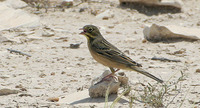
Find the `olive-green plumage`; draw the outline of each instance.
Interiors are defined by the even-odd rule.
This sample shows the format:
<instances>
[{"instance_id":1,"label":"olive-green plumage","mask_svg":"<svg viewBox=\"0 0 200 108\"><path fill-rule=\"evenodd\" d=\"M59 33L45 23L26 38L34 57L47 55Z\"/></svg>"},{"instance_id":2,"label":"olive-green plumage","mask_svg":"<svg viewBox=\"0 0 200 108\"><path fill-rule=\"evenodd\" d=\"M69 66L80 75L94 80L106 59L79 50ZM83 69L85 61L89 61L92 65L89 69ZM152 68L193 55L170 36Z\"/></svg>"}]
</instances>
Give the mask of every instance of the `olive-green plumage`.
<instances>
[{"instance_id":1,"label":"olive-green plumage","mask_svg":"<svg viewBox=\"0 0 200 108\"><path fill-rule=\"evenodd\" d=\"M127 56L117 48L106 40L104 38L101 34L99 30L96 26L92 25L87 25L82 28L83 32L79 33L86 37L88 41L88 47L91 54L96 61L108 67L109 67L113 74L115 73L114 68L128 70L130 70L138 72L155 80L161 83L164 81L154 76L141 68L141 64L139 64L137 63Z\"/></svg>"}]
</instances>

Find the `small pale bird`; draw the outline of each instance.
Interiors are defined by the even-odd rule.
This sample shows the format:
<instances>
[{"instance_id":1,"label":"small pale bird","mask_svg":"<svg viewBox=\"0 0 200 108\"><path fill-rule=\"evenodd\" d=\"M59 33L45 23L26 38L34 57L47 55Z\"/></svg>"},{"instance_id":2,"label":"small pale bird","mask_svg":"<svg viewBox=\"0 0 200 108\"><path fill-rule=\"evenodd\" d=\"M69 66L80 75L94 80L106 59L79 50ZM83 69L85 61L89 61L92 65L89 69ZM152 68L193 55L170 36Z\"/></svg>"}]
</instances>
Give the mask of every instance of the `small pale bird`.
<instances>
[{"instance_id":1,"label":"small pale bird","mask_svg":"<svg viewBox=\"0 0 200 108\"><path fill-rule=\"evenodd\" d=\"M114 75L116 71L117 71L120 69L135 71L153 79L157 81L158 82L163 83L163 80L162 80L158 78L146 71L141 68L141 64L137 63L127 56L121 51L113 45L106 40L104 38L101 34L99 30L96 26L92 25L87 25L82 28L79 30L83 30L80 34L84 35L87 39L88 47L91 54L94 59L105 66L109 67L112 73L108 76L113 75ZM116 68L117 70L115 70Z\"/></svg>"}]
</instances>

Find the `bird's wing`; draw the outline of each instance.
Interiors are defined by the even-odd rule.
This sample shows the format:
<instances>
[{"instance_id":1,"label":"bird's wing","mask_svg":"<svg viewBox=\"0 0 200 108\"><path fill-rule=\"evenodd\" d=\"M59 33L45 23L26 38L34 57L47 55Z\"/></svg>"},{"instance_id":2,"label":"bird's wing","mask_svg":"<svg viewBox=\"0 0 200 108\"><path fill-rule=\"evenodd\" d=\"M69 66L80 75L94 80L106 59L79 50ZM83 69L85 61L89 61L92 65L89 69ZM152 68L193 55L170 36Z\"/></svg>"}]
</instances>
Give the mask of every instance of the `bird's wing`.
<instances>
[{"instance_id":1,"label":"bird's wing","mask_svg":"<svg viewBox=\"0 0 200 108\"><path fill-rule=\"evenodd\" d=\"M105 40L101 40L103 41L99 41L92 44L92 46L93 50L97 52L99 54L113 61L125 64L132 66L137 66L141 67L141 64L137 63L127 56L117 48L113 45L107 41Z\"/></svg>"}]
</instances>

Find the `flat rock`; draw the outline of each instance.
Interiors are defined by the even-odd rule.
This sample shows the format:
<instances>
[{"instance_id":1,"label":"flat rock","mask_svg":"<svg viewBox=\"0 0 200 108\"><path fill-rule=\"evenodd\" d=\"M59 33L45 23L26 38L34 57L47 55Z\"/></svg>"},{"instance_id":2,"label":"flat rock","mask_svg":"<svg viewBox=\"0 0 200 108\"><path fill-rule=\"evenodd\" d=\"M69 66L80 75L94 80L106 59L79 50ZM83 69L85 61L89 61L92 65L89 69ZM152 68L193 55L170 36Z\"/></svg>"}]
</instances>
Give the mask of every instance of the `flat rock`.
<instances>
[{"instance_id":1,"label":"flat rock","mask_svg":"<svg viewBox=\"0 0 200 108\"><path fill-rule=\"evenodd\" d=\"M187 41L192 42L200 40L200 29L196 28L189 28L172 25L166 26L155 25L157 24L152 24L152 26L146 26L143 31L144 37L147 40L151 42L172 42Z\"/></svg>"},{"instance_id":2,"label":"flat rock","mask_svg":"<svg viewBox=\"0 0 200 108\"><path fill-rule=\"evenodd\" d=\"M147 15L153 15L157 14L155 15L162 13L178 13L182 11L182 4L183 4L181 0L119 0L121 6L135 9L139 11L141 13L143 13Z\"/></svg>"},{"instance_id":3,"label":"flat rock","mask_svg":"<svg viewBox=\"0 0 200 108\"><path fill-rule=\"evenodd\" d=\"M105 20L109 20L107 19L112 18L114 17L114 13L110 10L109 9L97 15L96 18L97 18Z\"/></svg>"},{"instance_id":4,"label":"flat rock","mask_svg":"<svg viewBox=\"0 0 200 108\"><path fill-rule=\"evenodd\" d=\"M141 3L145 5L152 6L157 6L155 5L162 6L172 6L177 8L181 8L182 3L181 0L119 0L121 5L121 3Z\"/></svg>"},{"instance_id":5,"label":"flat rock","mask_svg":"<svg viewBox=\"0 0 200 108\"><path fill-rule=\"evenodd\" d=\"M0 2L0 25L1 23L0 27L0 31L3 30L14 28L21 27L30 27L30 28L39 26L40 25L40 21L39 17L36 16L31 14L27 13L24 11L20 9L15 9L7 6L6 3L2 2Z\"/></svg>"},{"instance_id":6,"label":"flat rock","mask_svg":"<svg viewBox=\"0 0 200 108\"><path fill-rule=\"evenodd\" d=\"M28 4L23 1L19 0L6 0L5 3L8 4L6 5L15 9L20 9L28 6Z\"/></svg>"},{"instance_id":7,"label":"flat rock","mask_svg":"<svg viewBox=\"0 0 200 108\"><path fill-rule=\"evenodd\" d=\"M0 43L8 42L12 42L11 43L15 41L9 39L6 37L0 35Z\"/></svg>"}]
</instances>

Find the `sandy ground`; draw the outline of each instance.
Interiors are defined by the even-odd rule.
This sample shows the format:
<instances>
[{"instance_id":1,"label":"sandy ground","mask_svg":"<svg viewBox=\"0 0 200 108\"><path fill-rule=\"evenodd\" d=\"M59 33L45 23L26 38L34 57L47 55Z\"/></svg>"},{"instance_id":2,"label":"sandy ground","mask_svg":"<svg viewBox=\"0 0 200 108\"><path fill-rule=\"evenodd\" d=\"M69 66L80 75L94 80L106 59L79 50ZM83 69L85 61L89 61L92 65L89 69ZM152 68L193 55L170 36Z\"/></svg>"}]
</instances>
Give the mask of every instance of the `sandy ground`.
<instances>
[{"instance_id":1,"label":"sandy ground","mask_svg":"<svg viewBox=\"0 0 200 108\"><path fill-rule=\"evenodd\" d=\"M100 75L103 71L108 69L95 61L90 54L87 47L87 41L85 37L79 34L80 32L79 28L83 27L85 25L92 24L100 27L100 31L107 40L115 45L134 60L143 65L143 68L166 81L172 76L174 76L169 81L176 81L181 76L181 72L183 72L185 76L185 80L181 82L181 91L169 107L172 108L177 108L182 102L184 100L182 108L200 107L200 103L192 104L190 101L199 102L200 94L200 88L199 84L200 74L196 72L196 69L200 69L199 62L200 64L200 42L156 43L149 43L151 42L142 43L143 37L143 29L145 25L157 24L162 25L176 25L180 26L200 28L197 24L200 18L200 0L184 0L183 3L184 12L175 14L166 14L147 16L134 10L120 8L117 1L113 0L105 3L84 3L76 7L70 8L62 12L58 8L55 12L52 10L45 14L43 9L41 14L38 15L41 19L42 26L35 28L20 28L17 30L3 31L4 36L12 37L18 43L1 43L0 48L0 76L5 76L8 78L0 78L0 88L6 88L19 90L18 85L27 90L17 94L8 95L4 96L0 96L0 107L15 107L19 106L20 108L35 107L62 107L90 107L94 104L70 105L70 103L57 103L46 101L50 97L55 97L64 98L71 94L81 91L87 90L90 86L92 79ZM136 87L136 83L141 82L145 84L150 83L155 84L156 82L140 74L133 72L120 70L121 72L125 72L130 79L130 85L132 88ZM106 20L102 20L91 14L90 10L95 10L100 13L107 9L111 10L115 16ZM181 62L164 62L150 60L155 56L181 60ZM26 56L18 55L14 53L10 53L7 48L18 50L32 55L32 57L27 58ZM79 43L83 42L78 50L69 48L71 43ZM55 35L48 37L41 36L42 32L50 32ZM137 102L133 106L137 108L140 107L144 107L145 104ZM23 10L31 13L35 12L35 9L28 7ZM169 54L181 50L185 50L185 52L178 54ZM32 95L20 97L20 93L26 93ZM85 12L79 12L80 8L86 8ZM125 104L120 104L121 107L128 107L127 103ZM95 107L102 107L97 104ZM66 39L61 39L60 37L64 37ZM75 97L79 97L78 95L74 95ZM110 6L111 3L115 5ZM20 35L24 33L27 35Z\"/></svg>"}]
</instances>

